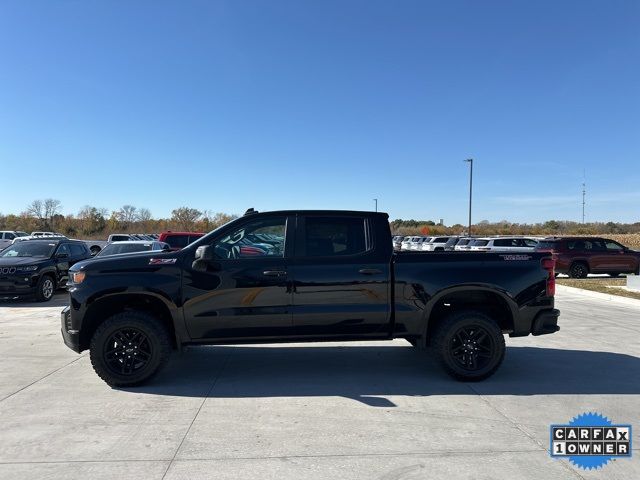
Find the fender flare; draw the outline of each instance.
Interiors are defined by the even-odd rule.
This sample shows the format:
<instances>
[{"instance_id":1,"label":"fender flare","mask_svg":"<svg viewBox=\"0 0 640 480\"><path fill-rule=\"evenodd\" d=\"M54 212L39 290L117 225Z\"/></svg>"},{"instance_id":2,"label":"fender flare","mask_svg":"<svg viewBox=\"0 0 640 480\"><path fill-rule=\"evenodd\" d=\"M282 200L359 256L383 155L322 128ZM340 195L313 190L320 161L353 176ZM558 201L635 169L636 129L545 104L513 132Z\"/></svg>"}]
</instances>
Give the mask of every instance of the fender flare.
<instances>
[{"instance_id":1,"label":"fender flare","mask_svg":"<svg viewBox=\"0 0 640 480\"><path fill-rule=\"evenodd\" d=\"M456 293L473 292L486 292L498 295L508 307L512 319L515 319L518 313L518 309L517 304L509 293L509 292L494 285L486 284L464 284L445 288L434 294L425 306L422 319L423 329L420 341L426 347L427 333L430 324L431 314L435 306L439 303L441 299L450 294Z\"/></svg>"}]
</instances>

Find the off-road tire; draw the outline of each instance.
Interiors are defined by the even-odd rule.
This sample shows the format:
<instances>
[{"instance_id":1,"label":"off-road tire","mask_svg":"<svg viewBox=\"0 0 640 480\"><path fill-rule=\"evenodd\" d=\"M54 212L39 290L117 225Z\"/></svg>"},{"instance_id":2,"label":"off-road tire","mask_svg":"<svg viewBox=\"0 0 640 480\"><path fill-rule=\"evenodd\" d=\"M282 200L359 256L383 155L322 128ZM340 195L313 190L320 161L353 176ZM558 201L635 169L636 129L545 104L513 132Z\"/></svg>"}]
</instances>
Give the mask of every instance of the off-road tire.
<instances>
[{"instance_id":1,"label":"off-road tire","mask_svg":"<svg viewBox=\"0 0 640 480\"><path fill-rule=\"evenodd\" d=\"M45 302L50 301L53 297L55 293L56 288L56 284L55 280L52 275L46 274L41 276L37 284L36 288L35 297L38 302Z\"/></svg>"},{"instance_id":2,"label":"off-road tire","mask_svg":"<svg viewBox=\"0 0 640 480\"><path fill-rule=\"evenodd\" d=\"M447 374L460 381L479 381L487 378L494 374L504 360L505 352L505 344L504 337L498 324L484 313L473 311L463 311L452 315L442 320L435 330L432 343L434 355ZM462 366L461 359L456 357L452 352L461 348L466 352L464 344L460 344L460 334L462 330L475 332L478 336L476 344L469 341L469 349L477 349L470 355L476 355L476 368L469 366ZM482 338L482 348L480 344L479 338ZM481 353L482 357L478 357Z\"/></svg>"},{"instance_id":3,"label":"off-road tire","mask_svg":"<svg viewBox=\"0 0 640 480\"><path fill-rule=\"evenodd\" d=\"M128 387L142 384L154 376L167 362L171 353L171 344L168 332L158 319L146 312L134 311L127 311L111 316L98 326L91 339L90 346L90 359L95 372L108 384L113 387ZM131 362L131 372L125 372L125 362ZM142 353L143 346L147 360L140 356L134 356ZM145 338L139 345L131 344L139 342L140 335ZM115 365L123 368L117 372ZM117 336L124 341L113 340ZM127 344L127 339L136 341ZM141 350L134 350L140 346Z\"/></svg>"}]
</instances>

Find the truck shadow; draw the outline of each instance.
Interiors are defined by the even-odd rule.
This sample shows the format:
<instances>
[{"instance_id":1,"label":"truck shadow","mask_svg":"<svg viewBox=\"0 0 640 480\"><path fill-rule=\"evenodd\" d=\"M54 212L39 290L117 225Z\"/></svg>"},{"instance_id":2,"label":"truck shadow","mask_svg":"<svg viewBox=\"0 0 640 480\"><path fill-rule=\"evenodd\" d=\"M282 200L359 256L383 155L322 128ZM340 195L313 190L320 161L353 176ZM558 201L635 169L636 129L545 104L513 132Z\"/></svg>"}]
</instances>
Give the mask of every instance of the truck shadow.
<instances>
[{"instance_id":1,"label":"truck shadow","mask_svg":"<svg viewBox=\"0 0 640 480\"><path fill-rule=\"evenodd\" d=\"M69 305L69 293L65 290L59 290L54 295L51 300L44 302L38 302L32 297L27 297L15 299L0 299L0 307L23 308L34 308L57 307L63 307Z\"/></svg>"},{"instance_id":2,"label":"truck shadow","mask_svg":"<svg viewBox=\"0 0 640 480\"><path fill-rule=\"evenodd\" d=\"M175 356L165 370L148 385L125 390L156 395L225 398L335 396L351 398L371 406L392 408L396 405L387 396L473 395L602 394L640 394L640 358L628 355L615 353L530 347L510 347L501 369L492 377L482 382L470 383L457 382L446 375L429 355L407 346L360 346L354 344L342 346L224 346L191 348Z\"/></svg>"}]
</instances>

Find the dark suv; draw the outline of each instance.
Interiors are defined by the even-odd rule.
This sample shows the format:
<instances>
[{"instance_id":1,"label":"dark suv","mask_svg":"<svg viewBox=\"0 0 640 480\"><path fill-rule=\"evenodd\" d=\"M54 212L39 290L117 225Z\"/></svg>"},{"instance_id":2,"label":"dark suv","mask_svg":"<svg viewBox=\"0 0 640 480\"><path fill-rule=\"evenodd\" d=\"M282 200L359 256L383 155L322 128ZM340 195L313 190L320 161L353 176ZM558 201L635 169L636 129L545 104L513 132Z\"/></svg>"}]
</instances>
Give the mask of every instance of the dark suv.
<instances>
[{"instance_id":1,"label":"dark suv","mask_svg":"<svg viewBox=\"0 0 640 480\"><path fill-rule=\"evenodd\" d=\"M567 274L573 278L586 278L589 273L604 273L615 277L622 273L639 273L640 259L640 253L609 239L594 237L549 237L537 243L536 251L551 252L556 262L555 272Z\"/></svg>"},{"instance_id":2,"label":"dark suv","mask_svg":"<svg viewBox=\"0 0 640 480\"><path fill-rule=\"evenodd\" d=\"M77 262L91 258L91 254L85 242L59 238L53 239L42 238L18 242L0 252L0 299L14 299L20 296L29 296L34 295L38 301L47 301L51 299L56 289L65 286L68 278L68 269Z\"/></svg>"}]
</instances>

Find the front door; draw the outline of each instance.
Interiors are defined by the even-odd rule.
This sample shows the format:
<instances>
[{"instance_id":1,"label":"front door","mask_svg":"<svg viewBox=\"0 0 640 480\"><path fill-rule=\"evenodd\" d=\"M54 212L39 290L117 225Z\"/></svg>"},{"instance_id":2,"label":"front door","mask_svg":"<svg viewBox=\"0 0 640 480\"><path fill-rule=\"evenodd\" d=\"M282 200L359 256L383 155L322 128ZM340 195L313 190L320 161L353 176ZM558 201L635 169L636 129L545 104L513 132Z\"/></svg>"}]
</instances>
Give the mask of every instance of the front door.
<instances>
[{"instance_id":1,"label":"front door","mask_svg":"<svg viewBox=\"0 0 640 480\"><path fill-rule=\"evenodd\" d=\"M294 300L293 319L296 335L310 337L341 337L358 336L383 337L387 335L390 315L389 288L390 271L389 260L390 252L385 253L381 245L374 245L371 233L373 227L366 218L354 216L334 216L328 217L309 215L298 218L295 259L292 269L294 280Z\"/></svg>"},{"instance_id":2,"label":"front door","mask_svg":"<svg viewBox=\"0 0 640 480\"><path fill-rule=\"evenodd\" d=\"M275 215L237 223L224 230L208 244L215 250L215 258L206 262L206 268L194 269L195 248L184 257L183 296L183 306L186 325L192 339L216 339L251 338L280 337L291 333L291 308L292 298L288 251L292 249L287 240L293 227L287 216Z\"/></svg>"}]
</instances>

